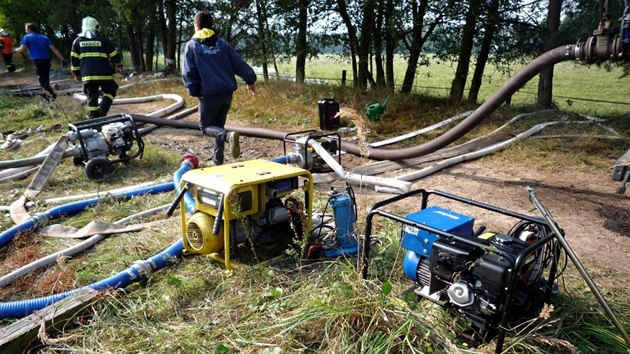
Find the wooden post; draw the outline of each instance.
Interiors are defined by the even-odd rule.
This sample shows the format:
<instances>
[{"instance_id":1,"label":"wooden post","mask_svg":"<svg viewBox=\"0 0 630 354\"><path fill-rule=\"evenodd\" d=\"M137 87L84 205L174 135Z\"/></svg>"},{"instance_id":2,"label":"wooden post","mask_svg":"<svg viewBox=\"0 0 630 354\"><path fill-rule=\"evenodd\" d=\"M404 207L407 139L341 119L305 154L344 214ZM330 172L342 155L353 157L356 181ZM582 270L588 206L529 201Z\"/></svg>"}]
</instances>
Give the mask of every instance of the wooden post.
<instances>
[{"instance_id":1,"label":"wooden post","mask_svg":"<svg viewBox=\"0 0 630 354\"><path fill-rule=\"evenodd\" d=\"M342 70L341 86L345 86L346 84L347 71L346 70Z\"/></svg>"},{"instance_id":2,"label":"wooden post","mask_svg":"<svg viewBox=\"0 0 630 354\"><path fill-rule=\"evenodd\" d=\"M99 291L91 290L82 291L51 305L24 318L0 329L0 353L22 353L26 348L39 343L38 334L43 323L48 334L62 330L68 326L71 322L79 313L88 308L87 304L93 302Z\"/></svg>"}]
</instances>

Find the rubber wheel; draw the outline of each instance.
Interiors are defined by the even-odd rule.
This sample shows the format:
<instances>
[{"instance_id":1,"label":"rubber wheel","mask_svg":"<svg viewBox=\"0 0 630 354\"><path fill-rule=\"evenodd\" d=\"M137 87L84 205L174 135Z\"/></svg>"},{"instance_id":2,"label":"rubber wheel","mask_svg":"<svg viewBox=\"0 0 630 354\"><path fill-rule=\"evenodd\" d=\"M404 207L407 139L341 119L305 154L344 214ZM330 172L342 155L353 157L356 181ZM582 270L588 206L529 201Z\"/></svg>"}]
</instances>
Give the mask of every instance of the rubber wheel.
<instances>
[{"instance_id":1,"label":"rubber wheel","mask_svg":"<svg viewBox=\"0 0 630 354\"><path fill-rule=\"evenodd\" d=\"M114 167L110 161L104 158L94 158L89 160L85 166L86 174L90 179L99 180L110 174L114 171Z\"/></svg>"},{"instance_id":2,"label":"rubber wheel","mask_svg":"<svg viewBox=\"0 0 630 354\"><path fill-rule=\"evenodd\" d=\"M74 166L82 166L84 165L84 161L83 156L74 156L72 160Z\"/></svg>"}]
</instances>

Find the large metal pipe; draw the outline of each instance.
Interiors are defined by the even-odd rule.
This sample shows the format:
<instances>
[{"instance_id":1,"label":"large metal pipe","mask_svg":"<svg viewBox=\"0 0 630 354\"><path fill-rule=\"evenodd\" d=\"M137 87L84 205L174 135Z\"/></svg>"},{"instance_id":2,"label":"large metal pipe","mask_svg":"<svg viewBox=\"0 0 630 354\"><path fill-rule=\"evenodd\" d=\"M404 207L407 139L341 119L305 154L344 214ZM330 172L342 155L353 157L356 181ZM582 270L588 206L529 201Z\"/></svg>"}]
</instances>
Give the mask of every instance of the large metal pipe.
<instances>
[{"instance_id":1,"label":"large metal pipe","mask_svg":"<svg viewBox=\"0 0 630 354\"><path fill-rule=\"evenodd\" d=\"M367 148L367 157L376 160L390 160L395 161L423 156L450 144L463 136L478 125L527 82L543 70L560 62L576 59L575 45L567 45L553 49L534 59L519 72L504 84L503 87L465 119L457 125L437 138L423 144L413 147L398 149ZM286 133L268 129L228 126L227 129L237 131L242 135L268 139L281 140L285 138ZM197 122L167 122L162 119L138 115L132 115L136 121L189 129L199 130ZM342 150L361 157L366 150L353 143L342 141L341 146Z\"/></svg>"}]
</instances>

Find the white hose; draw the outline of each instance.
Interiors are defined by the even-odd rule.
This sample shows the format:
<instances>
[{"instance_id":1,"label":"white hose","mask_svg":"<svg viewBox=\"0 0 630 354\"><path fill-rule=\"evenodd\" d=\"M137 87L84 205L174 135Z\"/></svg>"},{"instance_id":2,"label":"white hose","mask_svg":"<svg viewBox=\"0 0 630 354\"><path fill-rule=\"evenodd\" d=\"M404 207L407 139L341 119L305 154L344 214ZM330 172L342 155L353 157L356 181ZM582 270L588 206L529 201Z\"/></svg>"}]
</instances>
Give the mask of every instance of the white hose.
<instances>
[{"instance_id":1,"label":"white hose","mask_svg":"<svg viewBox=\"0 0 630 354\"><path fill-rule=\"evenodd\" d=\"M0 182L3 181L14 179L13 176L32 169L29 165L26 167L11 168L0 171ZM37 154L33 157L43 156L47 155L54 147L56 145L56 141Z\"/></svg>"},{"instance_id":2,"label":"white hose","mask_svg":"<svg viewBox=\"0 0 630 354\"><path fill-rule=\"evenodd\" d=\"M15 270L4 276L0 277L0 288L8 285L17 279L24 276L29 273L48 265L56 262L61 257L70 257L91 247L108 236L101 234L96 234L70 247L39 259ZM164 205L141 212L124 218L113 223L115 224L124 224L144 216L155 214L163 210L167 210L171 203Z\"/></svg>"},{"instance_id":3,"label":"white hose","mask_svg":"<svg viewBox=\"0 0 630 354\"><path fill-rule=\"evenodd\" d=\"M168 179L163 180L149 182L146 182L134 185L106 191L101 191L93 193L65 196L46 199L45 198L44 203L49 204L55 204L66 203L70 201L77 200L87 199L95 197L102 197L109 194L111 195L115 195L129 191L149 186L163 183L168 181Z\"/></svg>"},{"instance_id":4,"label":"white hose","mask_svg":"<svg viewBox=\"0 0 630 354\"><path fill-rule=\"evenodd\" d=\"M174 94L158 94L160 95L147 96L143 97L127 98L116 98L112 103L112 105L133 104L144 103L153 101L161 99L170 99L176 102L166 107L154 112L148 114L148 116L161 117L174 111L182 107L185 103L183 99L180 95ZM84 94L75 94L74 97L81 100L86 100L87 96Z\"/></svg>"},{"instance_id":5,"label":"white hose","mask_svg":"<svg viewBox=\"0 0 630 354\"><path fill-rule=\"evenodd\" d=\"M17 171L13 174L9 176L0 178L0 183L12 180L21 179L28 177L39 169L39 165L35 167L25 167L20 169L23 171Z\"/></svg>"},{"instance_id":6,"label":"white hose","mask_svg":"<svg viewBox=\"0 0 630 354\"><path fill-rule=\"evenodd\" d=\"M411 187L411 183L391 178L384 178L372 176L366 176L345 171L341 165L330 155L326 149L321 146L316 140L309 140L309 144L326 163L330 167L342 178L351 182L362 185L364 184L387 187L395 189L400 193L404 193L409 191Z\"/></svg>"},{"instance_id":7,"label":"white hose","mask_svg":"<svg viewBox=\"0 0 630 354\"><path fill-rule=\"evenodd\" d=\"M541 131L549 126L557 124L595 124L598 122L588 121L552 121L538 124L524 132L519 134L513 138L507 140L490 146L471 153L464 154L444 160L438 163L415 172L409 174L396 177L398 179L412 182L432 174L447 167L463 162L475 159L501 150L516 142L523 140ZM505 124L491 133L496 133L515 121L531 114L523 114L515 117ZM391 193L391 189L384 188L377 186L376 189L378 192Z\"/></svg>"},{"instance_id":8,"label":"white hose","mask_svg":"<svg viewBox=\"0 0 630 354\"><path fill-rule=\"evenodd\" d=\"M158 99L171 99L176 102L168 106L157 111L150 113L149 116L160 117L182 108L185 102L180 95L172 94L161 94L159 95L135 98L126 98L116 99L113 104L142 103L152 101ZM21 167L19 168L13 168L0 171L0 183L5 181L17 179L26 177L38 169L37 168ZM54 143L32 157L45 156L51 151L55 144ZM87 98L84 94L75 94L74 97L84 100Z\"/></svg>"},{"instance_id":9,"label":"white hose","mask_svg":"<svg viewBox=\"0 0 630 354\"><path fill-rule=\"evenodd\" d=\"M466 111L437 123L423 128L419 130L402 135L385 140L368 144L369 147L378 147L387 145L402 141L425 133L436 129L456 121L464 118L470 115L474 111Z\"/></svg>"},{"instance_id":10,"label":"white hose","mask_svg":"<svg viewBox=\"0 0 630 354\"><path fill-rule=\"evenodd\" d=\"M409 174L396 177L396 179L407 181L414 181L432 174L447 167L463 162L475 159L501 150L516 142L523 140L541 131L549 126L557 124L593 124L596 122L588 121L553 121L538 124L524 132L519 134L513 138L500 143L495 144L483 149L470 153L457 156L440 162L436 164ZM382 191L382 190L377 187L377 191Z\"/></svg>"},{"instance_id":11,"label":"white hose","mask_svg":"<svg viewBox=\"0 0 630 354\"><path fill-rule=\"evenodd\" d=\"M513 138L507 140L490 146L471 153L461 155L445 160L433 165L409 174L396 177L396 179L407 181L414 181L434 173L447 167L466 161L475 159L501 150L516 142L523 140L539 132L548 126L561 123L557 121L549 122L538 124L524 132L519 134Z\"/></svg>"}]
</instances>

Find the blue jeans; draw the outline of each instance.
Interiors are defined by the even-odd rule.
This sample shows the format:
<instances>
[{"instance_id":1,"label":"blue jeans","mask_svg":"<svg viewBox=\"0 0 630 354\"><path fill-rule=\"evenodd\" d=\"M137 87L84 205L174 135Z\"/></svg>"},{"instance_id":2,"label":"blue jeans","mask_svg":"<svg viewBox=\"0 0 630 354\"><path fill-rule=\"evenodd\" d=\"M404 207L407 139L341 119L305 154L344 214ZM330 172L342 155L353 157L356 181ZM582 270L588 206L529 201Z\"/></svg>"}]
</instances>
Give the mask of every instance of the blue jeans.
<instances>
[{"instance_id":1,"label":"blue jeans","mask_svg":"<svg viewBox=\"0 0 630 354\"><path fill-rule=\"evenodd\" d=\"M214 151L213 162L217 165L221 165L224 161L224 150L226 138L226 131L224 128L226 121L228 112L231 106L232 96L227 97L213 96L205 96L199 98L199 114L200 118L199 127L203 134L212 137L214 140L213 153Z\"/></svg>"}]
</instances>

